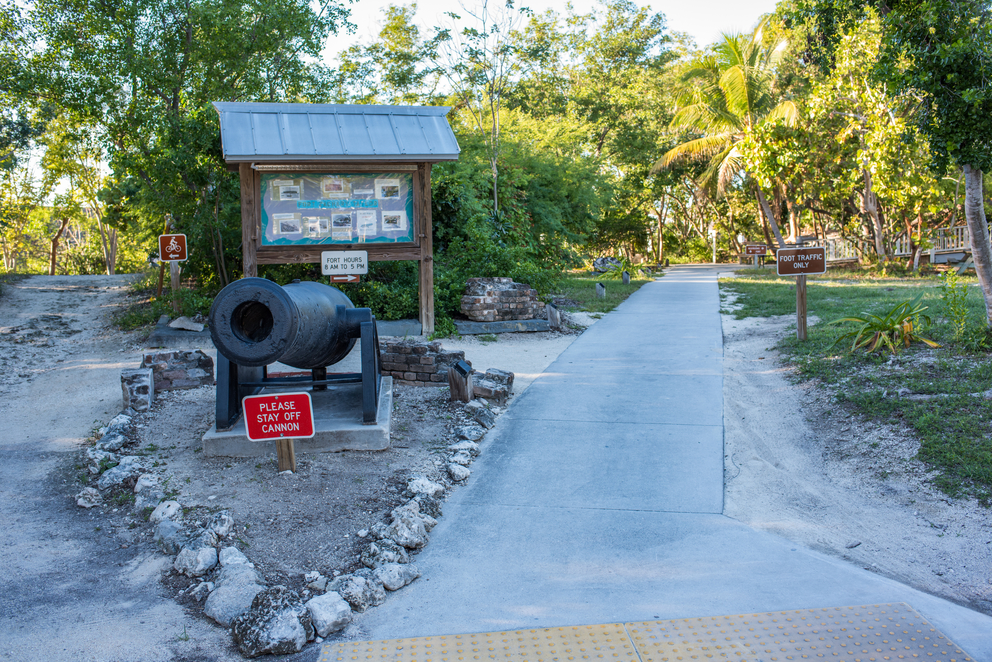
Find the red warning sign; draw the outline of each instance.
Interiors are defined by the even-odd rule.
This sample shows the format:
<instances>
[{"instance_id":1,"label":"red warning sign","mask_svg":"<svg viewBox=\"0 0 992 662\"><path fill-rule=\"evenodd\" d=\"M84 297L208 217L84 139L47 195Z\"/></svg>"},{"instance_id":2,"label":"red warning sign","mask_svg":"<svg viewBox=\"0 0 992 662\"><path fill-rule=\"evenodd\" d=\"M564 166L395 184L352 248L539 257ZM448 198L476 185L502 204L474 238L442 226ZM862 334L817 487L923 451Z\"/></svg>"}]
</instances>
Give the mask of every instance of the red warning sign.
<instances>
[{"instance_id":1,"label":"red warning sign","mask_svg":"<svg viewBox=\"0 0 992 662\"><path fill-rule=\"evenodd\" d=\"M248 438L253 441L286 438L310 438L314 436L314 426L310 394L306 392L249 396L245 397L242 403Z\"/></svg>"},{"instance_id":2,"label":"red warning sign","mask_svg":"<svg viewBox=\"0 0 992 662\"><path fill-rule=\"evenodd\" d=\"M159 253L161 261L187 261L187 240L185 234L167 234L159 236Z\"/></svg>"}]
</instances>

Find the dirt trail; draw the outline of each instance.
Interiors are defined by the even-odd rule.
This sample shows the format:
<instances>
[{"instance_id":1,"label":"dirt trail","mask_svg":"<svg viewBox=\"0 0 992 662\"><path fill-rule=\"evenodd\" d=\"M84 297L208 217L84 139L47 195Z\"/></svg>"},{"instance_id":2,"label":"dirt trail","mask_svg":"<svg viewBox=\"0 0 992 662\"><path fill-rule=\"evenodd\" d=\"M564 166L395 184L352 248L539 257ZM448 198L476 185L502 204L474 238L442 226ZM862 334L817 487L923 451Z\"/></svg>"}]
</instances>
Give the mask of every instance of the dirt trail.
<instances>
[{"instance_id":1,"label":"dirt trail","mask_svg":"<svg viewBox=\"0 0 992 662\"><path fill-rule=\"evenodd\" d=\"M131 335L108 329L107 317L124 293L129 276L59 277L35 276L5 287L0 303L0 447L0 565L0 622L5 623L0 638L0 658L21 662L57 660L86 661L235 660L226 633L186 614L176 603L164 597L159 578L166 557L122 546L99 513L82 513L70 497L79 490L72 458L95 428L105 423L121 410L120 369L138 366L141 352Z\"/></svg>"},{"instance_id":2,"label":"dirt trail","mask_svg":"<svg viewBox=\"0 0 992 662\"><path fill-rule=\"evenodd\" d=\"M919 445L911 430L861 419L835 403L829 390L809 384L794 386L788 379L789 371L772 348L795 324L795 315L737 320L724 314L724 371L726 467L726 514L748 524L895 579L919 589L992 615L992 512L973 501L952 500L928 484L928 469L915 458Z\"/></svg>"}]
</instances>

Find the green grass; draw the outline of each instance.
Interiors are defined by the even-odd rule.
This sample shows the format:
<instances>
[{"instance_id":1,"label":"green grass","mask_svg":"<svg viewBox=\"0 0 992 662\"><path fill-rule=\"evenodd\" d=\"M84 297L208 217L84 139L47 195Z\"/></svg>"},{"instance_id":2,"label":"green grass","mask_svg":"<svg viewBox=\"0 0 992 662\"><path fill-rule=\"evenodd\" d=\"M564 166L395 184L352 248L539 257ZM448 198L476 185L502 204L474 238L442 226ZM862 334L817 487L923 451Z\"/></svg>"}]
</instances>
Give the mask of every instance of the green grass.
<instances>
[{"instance_id":1,"label":"green grass","mask_svg":"<svg viewBox=\"0 0 992 662\"><path fill-rule=\"evenodd\" d=\"M133 285L127 303L114 317L115 324L123 330L131 330L155 324L161 315L165 314L173 318L184 316L207 315L213 302L213 295L201 290L184 288L178 291L176 298L179 304L179 312L173 310L173 297L169 287L168 277L165 281L162 296L156 298L158 271L147 273L145 277Z\"/></svg>"},{"instance_id":2,"label":"green grass","mask_svg":"<svg viewBox=\"0 0 992 662\"><path fill-rule=\"evenodd\" d=\"M566 305L565 309L571 311L581 311L593 313L607 313L614 309L642 286L654 279L643 278L631 279L630 285L625 285L619 280L605 280L591 275L574 275L565 278L560 292L557 296L577 302L577 305ZM596 294L596 282L602 282L606 288L606 298L599 298Z\"/></svg>"},{"instance_id":3,"label":"green grass","mask_svg":"<svg viewBox=\"0 0 992 662\"><path fill-rule=\"evenodd\" d=\"M988 506L992 501L992 401L967 395L992 389L992 361L989 354L992 342L986 329L984 301L973 277L963 281L970 284L964 303L966 318L964 333L959 333L949 308L941 296L941 280L936 276L898 278L880 274L836 274L832 271L824 276L808 277L807 296L809 314L821 322L809 327L807 341L800 343L792 332L777 345L803 379L817 379L837 390L837 399L872 420L906 423L922 442L918 458L941 472L935 483L952 497L971 496ZM919 325L919 333L942 344L935 350L918 343L894 356L889 352L848 352L850 343L840 346L834 342L854 324L827 325L832 320L865 313L881 314L919 295L934 323ZM738 278L721 280L722 291L738 295L729 312L738 318L796 314L795 278L777 278L774 273L754 274L741 272ZM946 394L950 397L922 401L893 397L902 388L916 394Z\"/></svg>"}]
</instances>

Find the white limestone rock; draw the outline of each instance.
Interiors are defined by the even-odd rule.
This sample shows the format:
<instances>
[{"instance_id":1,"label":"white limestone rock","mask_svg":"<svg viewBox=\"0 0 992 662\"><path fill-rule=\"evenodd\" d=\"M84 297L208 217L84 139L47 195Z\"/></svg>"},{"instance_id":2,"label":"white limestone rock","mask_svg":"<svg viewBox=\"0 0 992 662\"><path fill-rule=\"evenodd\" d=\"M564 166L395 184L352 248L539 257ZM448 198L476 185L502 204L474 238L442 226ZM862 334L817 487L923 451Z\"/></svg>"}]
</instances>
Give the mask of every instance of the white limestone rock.
<instances>
[{"instance_id":1,"label":"white limestone rock","mask_svg":"<svg viewBox=\"0 0 992 662\"><path fill-rule=\"evenodd\" d=\"M155 529L154 540L158 544L161 551L166 554L170 555L174 555L179 553L185 541L188 536L188 532L184 529L180 523L170 519L162 519L158 523Z\"/></svg>"},{"instance_id":2,"label":"white limestone rock","mask_svg":"<svg viewBox=\"0 0 992 662\"><path fill-rule=\"evenodd\" d=\"M345 628L352 620L353 614L350 606L337 592L329 592L313 598L306 603L307 608L317 636L326 637Z\"/></svg>"},{"instance_id":3,"label":"white limestone rock","mask_svg":"<svg viewBox=\"0 0 992 662\"><path fill-rule=\"evenodd\" d=\"M386 590L394 591L409 584L422 575L419 570L414 564L403 564L391 563L382 565L375 569L374 576L383 586Z\"/></svg>"},{"instance_id":4,"label":"white limestone rock","mask_svg":"<svg viewBox=\"0 0 992 662\"><path fill-rule=\"evenodd\" d=\"M309 639L313 639L315 635L309 611L296 593L282 586L277 586L261 592L255 596L249 611L237 617L232 623L232 634L234 642L245 657L252 658L265 654L284 655L300 652Z\"/></svg>"},{"instance_id":5,"label":"white limestone rock","mask_svg":"<svg viewBox=\"0 0 992 662\"><path fill-rule=\"evenodd\" d=\"M102 502L102 498L98 490L91 487L87 487L82 490L74 497L76 502L77 506L89 509L90 508L100 505Z\"/></svg>"},{"instance_id":6,"label":"white limestone rock","mask_svg":"<svg viewBox=\"0 0 992 662\"><path fill-rule=\"evenodd\" d=\"M182 507L178 502L170 500L160 503L149 516L149 521L153 523L157 523L168 518L174 520L182 516Z\"/></svg>"},{"instance_id":7,"label":"white limestone rock","mask_svg":"<svg viewBox=\"0 0 992 662\"><path fill-rule=\"evenodd\" d=\"M412 495L425 494L435 497L444 492L444 487L431 481L425 477L420 476L413 479L408 483L407 489Z\"/></svg>"},{"instance_id":8,"label":"white limestone rock","mask_svg":"<svg viewBox=\"0 0 992 662\"><path fill-rule=\"evenodd\" d=\"M328 592L335 592L348 602L353 610L360 613L371 607L381 605L386 599L385 591L381 583L371 577L362 576L360 572L350 575L342 575L328 583ZM365 570L369 575L371 575L371 571Z\"/></svg>"},{"instance_id":9,"label":"white limestone rock","mask_svg":"<svg viewBox=\"0 0 992 662\"><path fill-rule=\"evenodd\" d=\"M466 480L471 475L471 471L466 467L452 462L447 465L447 471L452 480L456 482L460 482Z\"/></svg>"},{"instance_id":10,"label":"white limestone rock","mask_svg":"<svg viewBox=\"0 0 992 662\"><path fill-rule=\"evenodd\" d=\"M371 543L362 553L360 559L365 566L371 569L375 569L384 564L404 564L409 563L410 559L406 549L388 539L384 539L377 542Z\"/></svg>"},{"instance_id":11,"label":"white limestone rock","mask_svg":"<svg viewBox=\"0 0 992 662\"><path fill-rule=\"evenodd\" d=\"M486 435L486 430L480 426L473 425L469 426L465 426L458 428L457 433L460 439L475 442L480 440Z\"/></svg>"},{"instance_id":12,"label":"white limestone rock","mask_svg":"<svg viewBox=\"0 0 992 662\"><path fill-rule=\"evenodd\" d=\"M117 432L108 432L96 443L95 448L106 451L113 452L119 451L128 441L124 435Z\"/></svg>"},{"instance_id":13,"label":"white limestone rock","mask_svg":"<svg viewBox=\"0 0 992 662\"><path fill-rule=\"evenodd\" d=\"M213 515L206 528L211 530L220 538L226 537L233 531L235 522L229 511L225 510Z\"/></svg>"},{"instance_id":14,"label":"white limestone rock","mask_svg":"<svg viewBox=\"0 0 992 662\"><path fill-rule=\"evenodd\" d=\"M128 486L133 486L141 474L148 471L143 458L136 456L124 456L119 459L119 464L103 473L98 482L99 489L104 490L119 485Z\"/></svg>"},{"instance_id":15,"label":"white limestone rock","mask_svg":"<svg viewBox=\"0 0 992 662\"><path fill-rule=\"evenodd\" d=\"M99 475L104 467L117 463L118 459L117 455L109 451L94 447L86 450L86 456L88 463L87 467L90 474L95 475Z\"/></svg>"},{"instance_id":16,"label":"white limestone rock","mask_svg":"<svg viewBox=\"0 0 992 662\"><path fill-rule=\"evenodd\" d=\"M221 549L219 553L219 562L223 567L234 565L247 565L254 567L246 556L239 550L235 547L229 546Z\"/></svg>"},{"instance_id":17,"label":"white limestone rock","mask_svg":"<svg viewBox=\"0 0 992 662\"><path fill-rule=\"evenodd\" d=\"M230 562L237 558L227 554L228 564L223 566L215 578L216 587L207 599L204 608L204 613L224 627L229 627L236 618L247 612L251 608L254 598L265 589L263 580L258 572L247 562ZM230 550L235 548L226 548L222 551Z\"/></svg>"},{"instance_id":18,"label":"white limestone rock","mask_svg":"<svg viewBox=\"0 0 992 662\"><path fill-rule=\"evenodd\" d=\"M477 457L480 452L480 448L478 444L472 441L464 440L448 446L448 450L457 453L466 453L473 457Z\"/></svg>"},{"instance_id":19,"label":"white limestone rock","mask_svg":"<svg viewBox=\"0 0 992 662\"><path fill-rule=\"evenodd\" d=\"M204 329L204 324L195 321L185 316L181 316L172 321L167 325L171 328L196 332L202 332Z\"/></svg>"},{"instance_id":20,"label":"white limestone rock","mask_svg":"<svg viewBox=\"0 0 992 662\"><path fill-rule=\"evenodd\" d=\"M184 543L173 564L176 571L191 577L201 577L218 564L218 556L216 546L217 539L210 531L203 531L190 538Z\"/></svg>"},{"instance_id":21,"label":"white limestone rock","mask_svg":"<svg viewBox=\"0 0 992 662\"><path fill-rule=\"evenodd\" d=\"M456 464L460 465L464 467L470 465L472 461L472 456L469 452L465 451L459 451L450 456L450 462Z\"/></svg>"}]
</instances>

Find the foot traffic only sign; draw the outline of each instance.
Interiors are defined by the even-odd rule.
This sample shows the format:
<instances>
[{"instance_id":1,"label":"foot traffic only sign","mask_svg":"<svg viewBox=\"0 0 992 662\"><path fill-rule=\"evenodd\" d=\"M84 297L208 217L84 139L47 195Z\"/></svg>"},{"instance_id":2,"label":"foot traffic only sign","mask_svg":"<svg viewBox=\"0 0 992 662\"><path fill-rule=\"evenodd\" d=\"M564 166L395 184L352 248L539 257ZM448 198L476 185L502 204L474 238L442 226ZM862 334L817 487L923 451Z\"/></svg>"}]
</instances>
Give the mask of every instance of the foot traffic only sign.
<instances>
[{"instance_id":1,"label":"foot traffic only sign","mask_svg":"<svg viewBox=\"0 0 992 662\"><path fill-rule=\"evenodd\" d=\"M187 239L185 234L164 234L159 236L159 253L161 261L174 261L178 262L187 260Z\"/></svg>"},{"instance_id":2,"label":"foot traffic only sign","mask_svg":"<svg viewBox=\"0 0 992 662\"><path fill-rule=\"evenodd\" d=\"M798 247L796 248L781 248L776 251L776 268L778 276L796 276L797 324L797 336L800 341L805 341L807 337L807 308L806 275L826 273L825 247Z\"/></svg>"},{"instance_id":3,"label":"foot traffic only sign","mask_svg":"<svg viewBox=\"0 0 992 662\"><path fill-rule=\"evenodd\" d=\"M825 247L804 247L802 248L784 248L776 250L777 274L781 276L794 276L818 274L826 274Z\"/></svg>"},{"instance_id":4,"label":"foot traffic only sign","mask_svg":"<svg viewBox=\"0 0 992 662\"><path fill-rule=\"evenodd\" d=\"M360 281L360 275L368 274L368 251L326 251L321 253L322 274L329 276L331 282L337 282L356 283Z\"/></svg>"}]
</instances>

